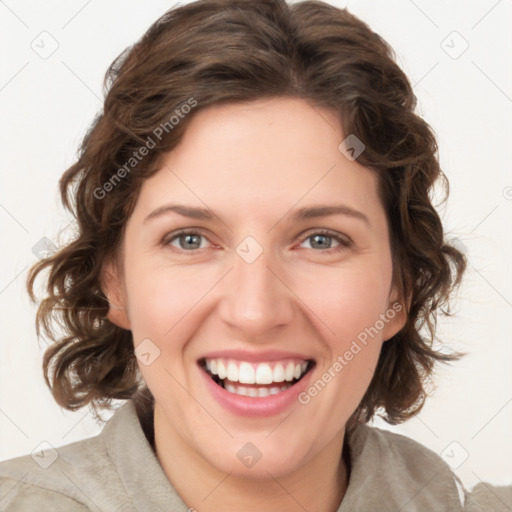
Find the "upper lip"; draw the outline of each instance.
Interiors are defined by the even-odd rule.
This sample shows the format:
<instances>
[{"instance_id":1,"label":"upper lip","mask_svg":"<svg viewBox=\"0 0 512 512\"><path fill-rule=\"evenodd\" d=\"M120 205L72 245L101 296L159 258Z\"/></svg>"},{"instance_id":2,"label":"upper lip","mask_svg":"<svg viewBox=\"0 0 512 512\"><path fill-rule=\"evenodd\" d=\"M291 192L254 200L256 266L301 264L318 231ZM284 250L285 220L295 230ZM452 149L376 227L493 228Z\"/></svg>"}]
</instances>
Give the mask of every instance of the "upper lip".
<instances>
[{"instance_id":1,"label":"upper lip","mask_svg":"<svg viewBox=\"0 0 512 512\"><path fill-rule=\"evenodd\" d=\"M232 349L230 350L222 350L210 352L199 358L199 361L206 359L214 359L221 358L258 363L266 362L279 361L289 359L300 359L306 361L310 361L314 360L306 355L291 351L275 350L258 351L236 350Z\"/></svg>"}]
</instances>

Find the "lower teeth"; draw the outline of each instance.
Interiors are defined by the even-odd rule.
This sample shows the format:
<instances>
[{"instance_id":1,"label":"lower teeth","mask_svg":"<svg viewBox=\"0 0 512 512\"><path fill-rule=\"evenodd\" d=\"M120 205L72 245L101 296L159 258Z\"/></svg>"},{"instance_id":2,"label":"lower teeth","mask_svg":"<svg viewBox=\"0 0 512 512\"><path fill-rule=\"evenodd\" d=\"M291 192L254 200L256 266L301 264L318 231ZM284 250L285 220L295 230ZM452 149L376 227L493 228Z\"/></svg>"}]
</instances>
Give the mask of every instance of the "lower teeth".
<instances>
[{"instance_id":1,"label":"lower teeth","mask_svg":"<svg viewBox=\"0 0 512 512\"><path fill-rule=\"evenodd\" d=\"M291 387L292 383L287 383L283 385L279 386L269 387L268 386L262 387L253 387L234 385L226 382L222 382L223 386L228 392L244 396L257 397L265 397L270 395L277 394Z\"/></svg>"},{"instance_id":2,"label":"lower teeth","mask_svg":"<svg viewBox=\"0 0 512 512\"><path fill-rule=\"evenodd\" d=\"M280 383L275 383L275 385L271 387L269 385L261 386L257 386L241 385L238 383L219 378L218 376L206 371L215 383L231 393L243 396L256 397L266 397L270 395L278 394L288 389L301 379L292 379L294 380ZM301 375L302 378L305 375Z\"/></svg>"}]
</instances>

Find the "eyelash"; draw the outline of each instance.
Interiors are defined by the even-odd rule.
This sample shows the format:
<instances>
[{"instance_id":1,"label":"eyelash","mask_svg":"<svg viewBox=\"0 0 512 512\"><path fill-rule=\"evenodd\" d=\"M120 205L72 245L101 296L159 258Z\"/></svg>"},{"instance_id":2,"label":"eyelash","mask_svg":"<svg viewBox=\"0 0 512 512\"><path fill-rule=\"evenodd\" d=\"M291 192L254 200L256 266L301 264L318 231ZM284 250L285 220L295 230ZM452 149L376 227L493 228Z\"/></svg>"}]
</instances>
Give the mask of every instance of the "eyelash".
<instances>
[{"instance_id":1,"label":"eyelash","mask_svg":"<svg viewBox=\"0 0 512 512\"><path fill-rule=\"evenodd\" d=\"M301 243L316 235L326 236L334 240L340 244L336 247L324 250L311 248L311 250L327 254L332 254L340 252L352 246L353 244L352 240L348 237L341 237L338 233L325 229L320 229L310 233L301 239ZM172 242L181 236L190 235L198 235L206 239L208 238L201 233L195 230L186 229L184 230L180 230L164 238L161 243L165 247L170 246ZM201 249L182 250L173 246L173 250L179 253L191 254L201 250Z\"/></svg>"}]
</instances>

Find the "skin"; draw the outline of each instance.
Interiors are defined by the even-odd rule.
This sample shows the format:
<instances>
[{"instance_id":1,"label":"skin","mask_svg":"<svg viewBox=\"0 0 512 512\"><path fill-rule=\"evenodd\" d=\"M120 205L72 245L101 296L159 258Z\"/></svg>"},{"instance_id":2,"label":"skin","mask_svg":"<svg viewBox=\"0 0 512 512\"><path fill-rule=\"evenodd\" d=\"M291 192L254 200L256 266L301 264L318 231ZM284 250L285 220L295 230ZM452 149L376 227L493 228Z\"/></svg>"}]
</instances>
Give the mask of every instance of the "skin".
<instances>
[{"instance_id":1,"label":"skin","mask_svg":"<svg viewBox=\"0 0 512 512\"><path fill-rule=\"evenodd\" d=\"M349 161L337 148L345 138L337 115L296 98L277 98L235 105L212 106L197 112L178 147L165 156L161 169L144 183L133 213L128 220L120 254L120 267L109 263L105 269L105 291L111 303L110 320L133 333L135 347L148 338L161 352L147 367L139 361L140 370L155 399L155 441L157 456L167 476L186 503L201 512L246 510L334 512L340 504L347 486L348 470L341 454L347 420L359 404L371 380L383 342L394 336L405 324L404 308L305 406L297 403L283 413L264 418L245 418L227 411L211 397L201 376L197 360L212 350L241 349L255 352L272 349L299 352L317 361L310 383L320 378L365 328L369 327L399 299L392 284L392 264L386 215L378 196L376 175L356 161ZM344 204L364 214L368 221L340 214L297 221L290 219L296 210L305 206ZM154 210L171 202L210 209L217 217L212 221L191 219L172 212L144 221ZM247 236L252 236L264 251L253 263L247 263L235 250ZM249 469L236 456L247 441L256 445L263 457ZM180 228L192 228L199 236L191 243L173 235ZM311 237L321 229L333 230L340 239L326 237L317 242Z\"/></svg>"}]
</instances>

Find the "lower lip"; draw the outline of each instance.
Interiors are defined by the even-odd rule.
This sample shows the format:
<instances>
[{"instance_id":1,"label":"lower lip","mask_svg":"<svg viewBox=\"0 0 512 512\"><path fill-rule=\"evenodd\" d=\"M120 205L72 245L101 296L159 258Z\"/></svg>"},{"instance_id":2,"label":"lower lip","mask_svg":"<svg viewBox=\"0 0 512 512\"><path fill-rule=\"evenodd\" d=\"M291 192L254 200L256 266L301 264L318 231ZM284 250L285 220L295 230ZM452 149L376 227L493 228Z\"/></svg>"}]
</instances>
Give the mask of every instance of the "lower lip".
<instances>
[{"instance_id":1,"label":"lower lip","mask_svg":"<svg viewBox=\"0 0 512 512\"><path fill-rule=\"evenodd\" d=\"M218 384L201 368L199 370L205 380L207 387L214 398L224 408L236 415L240 416L263 417L272 416L281 413L298 401L298 395L304 391L312 373L311 370L299 381L284 391L276 394L265 397L250 397L236 394L228 391Z\"/></svg>"}]
</instances>

